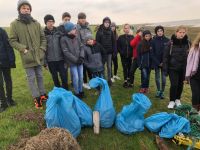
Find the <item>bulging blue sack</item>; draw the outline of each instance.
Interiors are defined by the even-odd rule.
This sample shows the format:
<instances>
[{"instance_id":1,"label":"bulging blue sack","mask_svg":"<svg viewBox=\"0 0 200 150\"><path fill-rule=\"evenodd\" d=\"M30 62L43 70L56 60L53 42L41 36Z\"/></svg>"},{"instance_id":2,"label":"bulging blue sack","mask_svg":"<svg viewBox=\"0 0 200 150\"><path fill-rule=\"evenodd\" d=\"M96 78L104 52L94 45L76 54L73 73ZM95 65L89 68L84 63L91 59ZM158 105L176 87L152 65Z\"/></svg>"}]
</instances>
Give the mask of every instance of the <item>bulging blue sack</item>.
<instances>
[{"instance_id":1,"label":"bulging blue sack","mask_svg":"<svg viewBox=\"0 0 200 150\"><path fill-rule=\"evenodd\" d=\"M86 103L85 103L77 97L73 95L74 105L74 107L75 111L79 118L81 126L83 127L88 126L92 126L93 124L92 111Z\"/></svg>"},{"instance_id":2,"label":"bulging blue sack","mask_svg":"<svg viewBox=\"0 0 200 150\"><path fill-rule=\"evenodd\" d=\"M45 121L46 119L47 128L51 128L56 127L64 128L70 131L71 134L75 137L76 137L80 134L81 130L81 126L79 118L76 113L74 109L73 104L74 102L72 93L61 88L58 88L54 87L54 88L49 94L49 98L46 104L46 108Z\"/></svg>"},{"instance_id":3,"label":"bulging blue sack","mask_svg":"<svg viewBox=\"0 0 200 150\"><path fill-rule=\"evenodd\" d=\"M100 126L104 128L108 128L112 127L113 124L115 120L116 114L113 104L113 102L110 94L110 90L108 86L107 81L101 78L97 77L90 80L89 84L91 88L95 88L100 86L102 88L101 91L100 96L99 96L96 104L94 110L99 112L100 114Z\"/></svg>"},{"instance_id":4,"label":"bulging blue sack","mask_svg":"<svg viewBox=\"0 0 200 150\"><path fill-rule=\"evenodd\" d=\"M161 128L168 122L171 120L173 115L171 114L169 114L165 112L160 112L162 113L158 113L154 114L151 116L145 119L145 127L152 132L160 132Z\"/></svg>"},{"instance_id":5,"label":"bulging blue sack","mask_svg":"<svg viewBox=\"0 0 200 150\"><path fill-rule=\"evenodd\" d=\"M180 132L183 133L188 133L192 130L190 129L190 125L189 121L186 118L179 116L175 114L173 114L172 118L168 123L163 126L159 134L160 137L165 138L173 138L176 134Z\"/></svg>"},{"instance_id":6,"label":"bulging blue sack","mask_svg":"<svg viewBox=\"0 0 200 150\"><path fill-rule=\"evenodd\" d=\"M143 94L138 93L132 95L132 103L129 105L124 106L122 110L117 116L115 124L117 129L121 132L125 134L132 134L137 132L145 130L144 129L144 114L148 111L151 106L151 103L148 97L147 97Z\"/></svg>"}]
</instances>

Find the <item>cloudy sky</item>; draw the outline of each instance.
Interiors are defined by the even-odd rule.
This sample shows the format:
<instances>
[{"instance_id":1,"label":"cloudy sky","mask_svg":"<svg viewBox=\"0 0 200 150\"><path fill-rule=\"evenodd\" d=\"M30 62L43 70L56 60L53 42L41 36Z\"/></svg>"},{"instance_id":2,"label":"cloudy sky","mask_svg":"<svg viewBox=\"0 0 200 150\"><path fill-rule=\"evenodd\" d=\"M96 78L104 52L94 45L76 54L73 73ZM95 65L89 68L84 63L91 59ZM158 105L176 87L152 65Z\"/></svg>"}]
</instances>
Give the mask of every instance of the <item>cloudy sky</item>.
<instances>
[{"instance_id":1,"label":"cloudy sky","mask_svg":"<svg viewBox=\"0 0 200 150\"><path fill-rule=\"evenodd\" d=\"M142 23L152 23L169 21L182 20L196 19L200 19L200 10L199 12L200 4L200 0L28 0L32 5L33 10L32 11L32 16L36 19L43 25L43 17L47 14L53 14L55 18L57 26L61 21L61 17L62 13L66 11L71 13L72 17L72 22L77 22L77 16L78 12L85 12L87 15L87 19L90 24L100 24L105 16L110 16L111 20L116 22L118 24L129 23L133 24ZM12 0L12 4L10 0L0 0L0 26L9 26L10 22L15 19L18 15L17 8L17 4L18 0Z\"/></svg>"}]
</instances>

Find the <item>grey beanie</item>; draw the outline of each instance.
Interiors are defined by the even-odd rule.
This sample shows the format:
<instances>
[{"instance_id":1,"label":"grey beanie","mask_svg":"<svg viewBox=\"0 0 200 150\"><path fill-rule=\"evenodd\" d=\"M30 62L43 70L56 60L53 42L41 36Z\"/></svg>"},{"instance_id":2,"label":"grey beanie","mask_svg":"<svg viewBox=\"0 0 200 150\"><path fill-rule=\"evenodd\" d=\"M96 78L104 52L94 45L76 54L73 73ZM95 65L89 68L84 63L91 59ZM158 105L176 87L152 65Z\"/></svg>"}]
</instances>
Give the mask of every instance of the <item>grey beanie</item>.
<instances>
[{"instance_id":1,"label":"grey beanie","mask_svg":"<svg viewBox=\"0 0 200 150\"><path fill-rule=\"evenodd\" d=\"M19 0L17 4L17 10L20 11L21 6L25 4L29 6L31 11L32 11L32 7L29 1L27 0Z\"/></svg>"},{"instance_id":2,"label":"grey beanie","mask_svg":"<svg viewBox=\"0 0 200 150\"><path fill-rule=\"evenodd\" d=\"M85 36L85 43L90 39L94 39L92 34L91 33L87 33Z\"/></svg>"}]
</instances>

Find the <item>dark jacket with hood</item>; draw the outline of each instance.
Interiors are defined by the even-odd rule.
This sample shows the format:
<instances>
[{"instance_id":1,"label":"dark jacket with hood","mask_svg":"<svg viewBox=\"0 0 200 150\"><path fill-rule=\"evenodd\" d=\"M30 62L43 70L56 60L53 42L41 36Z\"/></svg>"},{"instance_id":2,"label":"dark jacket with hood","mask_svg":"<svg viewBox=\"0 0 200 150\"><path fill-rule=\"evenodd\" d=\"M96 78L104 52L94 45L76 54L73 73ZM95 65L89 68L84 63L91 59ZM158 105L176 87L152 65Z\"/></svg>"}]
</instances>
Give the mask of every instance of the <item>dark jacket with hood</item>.
<instances>
[{"instance_id":1,"label":"dark jacket with hood","mask_svg":"<svg viewBox=\"0 0 200 150\"><path fill-rule=\"evenodd\" d=\"M137 62L140 69L147 68L152 69L152 61L154 58L152 50L152 41L150 40L151 41L142 40L139 44L137 48Z\"/></svg>"},{"instance_id":2,"label":"dark jacket with hood","mask_svg":"<svg viewBox=\"0 0 200 150\"><path fill-rule=\"evenodd\" d=\"M14 68L16 67L15 62L15 56L13 48L11 47L8 41L8 36L5 30L1 28L0 29L0 68Z\"/></svg>"},{"instance_id":3,"label":"dark jacket with hood","mask_svg":"<svg viewBox=\"0 0 200 150\"><path fill-rule=\"evenodd\" d=\"M121 57L126 58L131 58L132 56L132 48L130 44L130 42L134 37L133 35L129 35L123 34L124 35L120 35L117 41L117 46Z\"/></svg>"},{"instance_id":4,"label":"dark jacket with hood","mask_svg":"<svg viewBox=\"0 0 200 150\"><path fill-rule=\"evenodd\" d=\"M51 31L45 27L44 31L46 39L47 39L47 44L46 59L47 62L58 61L64 60L63 54L60 44L61 33L57 30L58 29L54 27L52 31Z\"/></svg>"},{"instance_id":5,"label":"dark jacket with hood","mask_svg":"<svg viewBox=\"0 0 200 150\"><path fill-rule=\"evenodd\" d=\"M152 67L154 68L158 68L159 66L163 61L163 57L165 48L168 44L169 43L169 39L164 36L160 37L159 36L155 36L152 41L152 44L153 54L155 58L152 62Z\"/></svg>"},{"instance_id":6,"label":"dark jacket with hood","mask_svg":"<svg viewBox=\"0 0 200 150\"><path fill-rule=\"evenodd\" d=\"M103 24L101 25L100 26L96 34L96 41L100 43L106 51L107 54L111 54L113 53L115 41L114 40L114 36L113 32L109 26L109 28L105 28Z\"/></svg>"},{"instance_id":7,"label":"dark jacket with hood","mask_svg":"<svg viewBox=\"0 0 200 150\"><path fill-rule=\"evenodd\" d=\"M62 37L60 43L61 41L61 46L64 56L65 61L71 66L75 65L79 65L79 60L80 58L84 59L84 46L81 42L79 38L77 36L73 37L73 38L67 35L66 35Z\"/></svg>"},{"instance_id":8,"label":"dark jacket with hood","mask_svg":"<svg viewBox=\"0 0 200 150\"><path fill-rule=\"evenodd\" d=\"M179 71L184 70L185 72L187 61L187 57L189 50L190 46L190 42L187 35L182 39L177 39L175 35L172 35L171 40L166 47L166 49L164 53L163 62L163 68L166 73L170 70L174 70Z\"/></svg>"},{"instance_id":9,"label":"dark jacket with hood","mask_svg":"<svg viewBox=\"0 0 200 150\"><path fill-rule=\"evenodd\" d=\"M85 48L85 61L84 63L87 68L92 72L100 72L104 70L104 68L102 60L102 55L106 54L105 53L105 51L103 47L97 42L95 42L94 45L90 46L91 45L86 45Z\"/></svg>"}]
</instances>

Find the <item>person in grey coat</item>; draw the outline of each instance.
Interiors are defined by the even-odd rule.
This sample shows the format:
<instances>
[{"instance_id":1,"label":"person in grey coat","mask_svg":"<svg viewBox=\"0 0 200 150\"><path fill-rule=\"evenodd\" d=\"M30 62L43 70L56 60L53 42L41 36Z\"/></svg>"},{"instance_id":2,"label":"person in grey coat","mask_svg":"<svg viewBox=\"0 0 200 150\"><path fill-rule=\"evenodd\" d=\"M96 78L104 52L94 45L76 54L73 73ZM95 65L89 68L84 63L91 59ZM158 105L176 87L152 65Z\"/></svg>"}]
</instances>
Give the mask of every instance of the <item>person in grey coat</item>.
<instances>
[{"instance_id":1,"label":"person in grey coat","mask_svg":"<svg viewBox=\"0 0 200 150\"><path fill-rule=\"evenodd\" d=\"M68 63L70 67L70 70L72 74L72 81L74 89L75 95L79 97L79 98L83 98L84 97L84 93L82 88L83 80L83 72L84 54L84 46L81 42L76 33L76 29L74 24L70 22L67 22L64 26L67 33L66 35L61 38L61 47L64 54L64 58Z\"/></svg>"},{"instance_id":2,"label":"person in grey coat","mask_svg":"<svg viewBox=\"0 0 200 150\"><path fill-rule=\"evenodd\" d=\"M77 30L77 32L78 36L83 44L86 45L85 41L86 42L85 38L86 39L87 34L92 34L92 32L89 26L89 24L86 20L86 14L82 12L81 11L78 15L78 22L76 26ZM84 80L83 87L86 89L91 89L88 83L86 82L88 82L87 77L88 76L90 80L92 78L91 74L88 68L84 65L83 66L83 82Z\"/></svg>"},{"instance_id":3,"label":"person in grey coat","mask_svg":"<svg viewBox=\"0 0 200 150\"><path fill-rule=\"evenodd\" d=\"M59 73L62 83L62 87L67 90L68 88L67 76L67 72L64 66L64 58L63 53L61 49L60 42L61 34L54 25L55 23L54 17L51 15L47 15L44 17L44 21L46 25L46 26L44 30L45 36L47 40L47 47L45 63L46 68L48 65L48 68L52 76L53 81L55 86L57 87L61 87L58 76L58 72Z\"/></svg>"}]
</instances>

